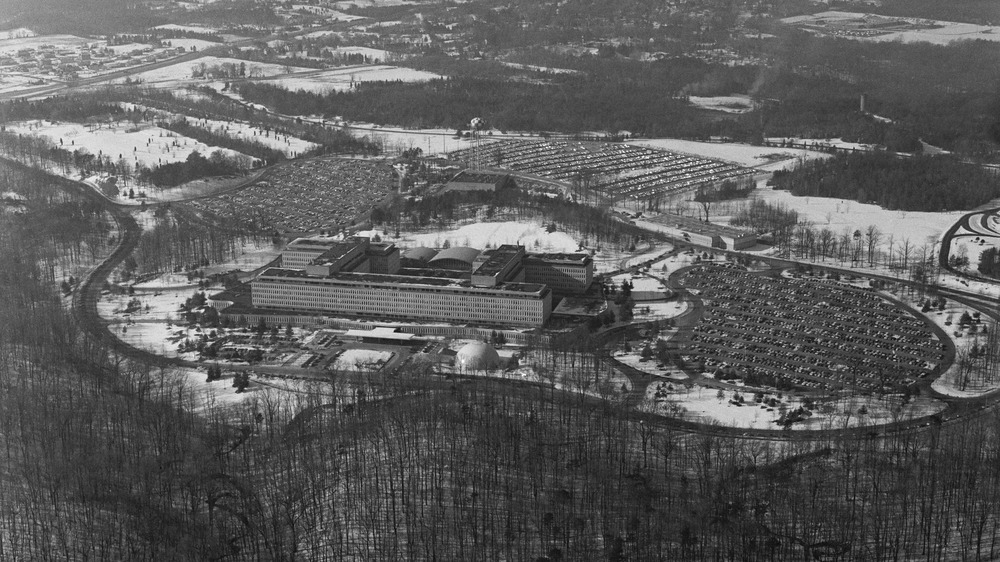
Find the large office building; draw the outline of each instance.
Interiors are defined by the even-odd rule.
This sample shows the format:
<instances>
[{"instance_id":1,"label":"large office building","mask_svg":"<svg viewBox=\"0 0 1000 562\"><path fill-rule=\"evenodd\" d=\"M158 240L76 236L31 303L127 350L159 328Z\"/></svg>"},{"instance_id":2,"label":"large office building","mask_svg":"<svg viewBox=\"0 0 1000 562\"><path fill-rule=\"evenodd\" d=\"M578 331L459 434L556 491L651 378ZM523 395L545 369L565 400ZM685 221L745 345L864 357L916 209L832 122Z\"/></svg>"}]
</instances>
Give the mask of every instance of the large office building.
<instances>
[{"instance_id":1,"label":"large office building","mask_svg":"<svg viewBox=\"0 0 1000 562\"><path fill-rule=\"evenodd\" d=\"M594 270L593 261L590 255L583 253L547 253L543 254L528 254L523 261L525 271L524 276L526 281L548 285L556 293L567 294L578 294L586 292L592 283Z\"/></svg>"},{"instance_id":2,"label":"large office building","mask_svg":"<svg viewBox=\"0 0 1000 562\"><path fill-rule=\"evenodd\" d=\"M292 242L283 254L281 268L269 268L251 282L251 302L257 310L292 311L349 315L361 317L528 327L542 327L552 311L552 291L546 284L529 282L525 279L524 246L505 245L486 252L465 248L457 252L443 251L439 265L452 265L448 270L425 269L402 269L399 249L393 244L378 244L357 236L340 242L329 239L299 239ZM428 264L436 260L423 256Z\"/></svg>"},{"instance_id":3,"label":"large office building","mask_svg":"<svg viewBox=\"0 0 1000 562\"><path fill-rule=\"evenodd\" d=\"M432 267L402 268L399 249L393 244L373 243L368 238L356 237L340 241L329 239L298 239L289 244L282 256L282 268L269 268L251 282L251 301L255 309L323 314L341 314L361 317L527 327L542 327L551 313L553 289L562 292L580 292L589 287L593 272L592 260L587 254L526 254L524 246L506 245L482 252L467 247L458 252L445 250L434 256L425 251L418 262L432 266L436 257L442 256L437 265L452 265L448 270Z\"/></svg>"}]
</instances>

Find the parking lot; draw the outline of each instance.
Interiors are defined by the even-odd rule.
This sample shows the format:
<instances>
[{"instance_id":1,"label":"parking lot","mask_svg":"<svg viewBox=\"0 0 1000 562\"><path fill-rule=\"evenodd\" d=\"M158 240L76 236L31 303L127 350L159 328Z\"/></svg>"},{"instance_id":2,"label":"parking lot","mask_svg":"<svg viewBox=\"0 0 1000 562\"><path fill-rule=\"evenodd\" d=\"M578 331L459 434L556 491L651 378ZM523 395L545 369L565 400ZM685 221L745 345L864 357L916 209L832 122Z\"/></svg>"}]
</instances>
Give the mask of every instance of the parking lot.
<instances>
[{"instance_id":1,"label":"parking lot","mask_svg":"<svg viewBox=\"0 0 1000 562\"><path fill-rule=\"evenodd\" d=\"M722 369L740 378L753 374L777 377L800 389L831 390L850 388L870 392L896 390L938 373L947 359L948 346L930 324L905 307L872 291L832 282L774 277L718 266L697 266L679 273L677 283L703 302L703 317L687 336L685 360L699 365L708 373Z\"/></svg>"},{"instance_id":2,"label":"parking lot","mask_svg":"<svg viewBox=\"0 0 1000 562\"><path fill-rule=\"evenodd\" d=\"M393 185L390 165L384 162L356 159L323 157L291 162L275 168L253 183L238 191L219 196L191 201L189 205L200 211L236 219L249 227L260 230L276 230L280 232L336 232L352 224L368 213L372 207L388 194Z\"/></svg>"}]
</instances>

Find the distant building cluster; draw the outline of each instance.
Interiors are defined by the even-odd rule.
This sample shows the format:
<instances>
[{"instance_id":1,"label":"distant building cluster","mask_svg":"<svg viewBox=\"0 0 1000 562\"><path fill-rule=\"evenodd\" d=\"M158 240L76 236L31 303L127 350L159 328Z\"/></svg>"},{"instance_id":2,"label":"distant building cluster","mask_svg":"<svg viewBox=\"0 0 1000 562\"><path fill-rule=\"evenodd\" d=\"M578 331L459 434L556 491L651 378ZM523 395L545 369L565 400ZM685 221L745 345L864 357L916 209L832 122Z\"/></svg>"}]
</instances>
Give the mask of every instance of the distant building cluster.
<instances>
[{"instance_id":1,"label":"distant building cluster","mask_svg":"<svg viewBox=\"0 0 1000 562\"><path fill-rule=\"evenodd\" d=\"M327 314L420 321L529 327L543 327L551 314L553 293L574 294L585 292L593 280L593 260L586 253L528 254L524 246L508 244L482 251L465 247L443 249L415 248L402 253L393 243L377 243L363 237L354 237L341 241L331 238L296 238L282 252L281 267L267 269L250 283L252 307L257 310Z\"/></svg>"},{"instance_id":2,"label":"distant building cluster","mask_svg":"<svg viewBox=\"0 0 1000 562\"><path fill-rule=\"evenodd\" d=\"M138 47L127 53L117 53L112 49L100 47L95 43L75 47L44 44L37 47L25 47L13 53L0 55L0 71L28 73L32 72L69 74L85 70L98 71L112 70L142 63L152 63L185 53L185 49L181 47L171 47L155 49L151 46Z\"/></svg>"}]
</instances>

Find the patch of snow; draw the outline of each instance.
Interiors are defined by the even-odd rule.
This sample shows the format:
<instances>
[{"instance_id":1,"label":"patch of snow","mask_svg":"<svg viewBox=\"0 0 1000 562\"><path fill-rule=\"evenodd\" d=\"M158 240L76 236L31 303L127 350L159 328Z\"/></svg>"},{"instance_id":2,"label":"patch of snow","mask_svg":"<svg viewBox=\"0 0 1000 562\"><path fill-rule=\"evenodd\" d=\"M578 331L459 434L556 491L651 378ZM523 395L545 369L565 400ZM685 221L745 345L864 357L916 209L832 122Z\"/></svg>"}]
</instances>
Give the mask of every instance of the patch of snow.
<instances>
[{"instance_id":1,"label":"patch of snow","mask_svg":"<svg viewBox=\"0 0 1000 562\"><path fill-rule=\"evenodd\" d=\"M748 95L731 95L727 96L713 96L709 97L693 96L689 96L688 100L692 104L701 108L728 113L737 114L747 113L753 109L753 103Z\"/></svg>"},{"instance_id":2,"label":"patch of snow","mask_svg":"<svg viewBox=\"0 0 1000 562\"><path fill-rule=\"evenodd\" d=\"M277 76L280 73L273 73L274 77L267 82L292 91L302 91L322 94L338 91L346 91L352 88L354 84L365 82L386 81L419 82L442 78L438 74L407 68L387 65L358 65L311 72L304 72L294 75Z\"/></svg>"}]
</instances>

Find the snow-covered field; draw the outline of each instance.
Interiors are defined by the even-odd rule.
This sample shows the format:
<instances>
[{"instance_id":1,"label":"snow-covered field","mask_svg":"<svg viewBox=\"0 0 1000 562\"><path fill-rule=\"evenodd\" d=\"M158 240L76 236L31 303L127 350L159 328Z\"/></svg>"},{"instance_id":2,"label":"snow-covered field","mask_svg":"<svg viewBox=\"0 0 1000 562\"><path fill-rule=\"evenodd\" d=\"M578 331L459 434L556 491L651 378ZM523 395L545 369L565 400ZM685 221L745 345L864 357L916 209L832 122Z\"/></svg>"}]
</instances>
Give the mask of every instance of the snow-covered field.
<instances>
[{"instance_id":1,"label":"snow-covered field","mask_svg":"<svg viewBox=\"0 0 1000 562\"><path fill-rule=\"evenodd\" d=\"M0 31L0 40L29 38L36 36L35 32L27 28L23 27L19 28Z\"/></svg>"},{"instance_id":2,"label":"snow-covered field","mask_svg":"<svg viewBox=\"0 0 1000 562\"><path fill-rule=\"evenodd\" d=\"M193 82L203 82L207 79L193 77L195 72L204 64L206 68L225 64L232 64L238 66L245 63L247 76L253 78L264 78L289 73L310 71L309 69L269 63L251 62L239 59L209 56L192 61L180 63L139 73L129 76L133 80L140 80L147 85L154 85L160 87L176 87Z\"/></svg>"},{"instance_id":3,"label":"snow-covered field","mask_svg":"<svg viewBox=\"0 0 1000 562\"><path fill-rule=\"evenodd\" d=\"M289 157L295 157L315 148L320 145L294 137L275 134L243 122L235 121L229 122L216 120L202 119L193 120L189 118L189 123L200 128L241 140L259 143L272 149L280 151Z\"/></svg>"},{"instance_id":4,"label":"snow-covered field","mask_svg":"<svg viewBox=\"0 0 1000 562\"><path fill-rule=\"evenodd\" d=\"M801 159L805 160L830 157L830 155L822 152L790 148L763 147L737 143L716 143L692 141L676 139L648 139L628 141L628 144L651 147L675 152L727 161L767 171L791 168Z\"/></svg>"},{"instance_id":5,"label":"snow-covered field","mask_svg":"<svg viewBox=\"0 0 1000 562\"><path fill-rule=\"evenodd\" d=\"M25 89L33 87L39 84L32 84L32 82L38 82L37 78L28 75L8 73L0 74L0 92L11 92Z\"/></svg>"},{"instance_id":6,"label":"snow-covered field","mask_svg":"<svg viewBox=\"0 0 1000 562\"><path fill-rule=\"evenodd\" d=\"M220 33L218 29L197 25L164 24L164 25L157 26L152 29L160 29L182 31L204 34L216 34Z\"/></svg>"},{"instance_id":7,"label":"snow-covered field","mask_svg":"<svg viewBox=\"0 0 1000 562\"><path fill-rule=\"evenodd\" d=\"M406 55L385 50L359 46L342 46L329 50L335 55L348 55L359 54L379 62L386 62L390 60L398 60L406 57Z\"/></svg>"},{"instance_id":8,"label":"snow-covered field","mask_svg":"<svg viewBox=\"0 0 1000 562\"><path fill-rule=\"evenodd\" d=\"M343 12L323 6L304 4L293 4L290 8L294 11L307 13L324 16L328 22L349 22L367 18L360 16L347 14Z\"/></svg>"},{"instance_id":9,"label":"snow-covered field","mask_svg":"<svg viewBox=\"0 0 1000 562\"><path fill-rule=\"evenodd\" d=\"M232 157L241 154L232 150L209 146L192 139L152 125L124 123L93 128L81 123L53 123L45 121L14 122L6 126L8 130L17 133L48 138L57 145L67 150L85 149L93 155L106 155L116 162L121 158L133 166L140 164L149 167L174 162L184 161L191 153L197 151L206 157L217 150Z\"/></svg>"},{"instance_id":10,"label":"snow-covered field","mask_svg":"<svg viewBox=\"0 0 1000 562\"><path fill-rule=\"evenodd\" d=\"M1000 41L1000 26L986 26L966 23L910 18L892 18L864 13L833 11L827 11L810 15L798 16L782 19L782 23L804 25L817 31L830 32L851 20L871 20L875 22L882 22L890 20L897 20L934 27L925 29L899 30L882 30L887 32L875 35L838 34L851 39L880 42L895 41L906 43L917 42L926 42L942 45L946 45L958 40L973 40ZM827 24L833 24L832 28L827 28Z\"/></svg>"},{"instance_id":11,"label":"snow-covered field","mask_svg":"<svg viewBox=\"0 0 1000 562\"><path fill-rule=\"evenodd\" d=\"M164 40L164 43L168 43L172 47L182 47L188 51L201 51L216 46L220 45L220 43L192 38L171 38Z\"/></svg>"},{"instance_id":12,"label":"snow-covered field","mask_svg":"<svg viewBox=\"0 0 1000 562\"><path fill-rule=\"evenodd\" d=\"M802 197L793 195L789 192L759 186L750 199L729 201L722 205L718 205L713 212L712 223L728 224L731 213L735 213L741 205L748 204L753 199L759 199L772 204L782 205L799 213L800 220L808 221L817 229L828 228L838 235L847 230L851 232L858 230L864 231L871 225L876 225L883 235L883 245L888 236L893 235L896 244L908 239L916 251L925 244L930 245L939 241L941 236L966 212L962 211L942 212L928 212L889 210L870 204L864 204L849 200L818 197ZM646 220L639 219L635 222L640 226L653 230L664 230L665 226Z\"/></svg>"},{"instance_id":13,"label":"snow-covered field","mask_svg":"<svg viewBox=\"0 0 1000 562\"><path fill-rule=\"evenodd\" d=\"M686 301L676 300L664 302L636 302L633 308L633 316L635 320L641 322L645 321L660 320L675 318L682 315L688 311L689 305Z\"/></svg>"},{"instance_id":14,"label":"snow-covered field","mask_svg":"<svg viewBox=\"0 0 1000 562\"><path fill-rule=\"evenodd\" d=\"M685 419L730 427L753 429L781 429L776 422L785 411L790 411L804 405L800 397L782 396L777 407L756 403L752 392L739 392L745 400L738 406L733 403L735 391L724 390L720 399L718 389L696 385L688 387L667 381L656 381L647 386L646 395L647 403L657 411L669 415L679 415ZM919 397L904 405L898 395L879 398L872 396L862 396L823 401L818 400L811 414L805 420L791 425L792 430L836 429L904 421L937 413L944 409L945 403L929 398Z\"/></svg>"},{"instance_id":15,"label":"snow-covered field","mask_svg":"<svg viewBox=\"0 0 1000 562\"><path fill-rule=\"evenodd\" d=\"M315 38L328 37L332 36L337 37L342 37L346 34L342 31L324 30L318 30L299 35L294 38L310 39Z\"/></svg>"},{"instance_id":16,"label":"snow-covered field","mask_svg":"<svg viewBox=\"0 0 1000 562\"><path fill-rule=\"evenodd\" d=\"M103 295L97 304L99 316L110 322L109 329L121 340L133 346L155 353L170 357L180 357L190 360L196 359L196 353L179 353L177 349L178 342L201 335L198 329L172 324L180 318L179 307L196 292L196 285L192 284L187 286L164 288L150 292L140 292L135 295ZM133 312L125 313L127 305L131 299L139 299L139 308Z\"/></svg>"},{"instance_id":17,"label":"snow-covered field","mask_svg":"<svg viewBox=\"0 0 1000 562\"><path fill-rule=\"evenodd\" d=\"M440 75L428 72L406 68L386 65L357 65L319 71L306 72L296 75L289 75L279 76L277 72L270 74L275 77L267 81L291 91L303 91L315 93L324 93L349 90L353 84L364 82L385 81L418 82L426 81L441 77Z\"/></svg>"},{"instance_id":18,"label":"snow-covered field","mask_svg":"<svg viewBox=\"0 0 1000 562\"><path fill-rule=\"evenodd\" d=\"M398 153L413 148L420 148L425 155L445 154L452 151L472 146L474 141L470 138L454 139L455 131L442 129L429 129L411 130L378 126L373 124L349 122L345 124L351 134L380 143L389 154Z\"/></svg>"},{"instance_id":19,"label":"snow-covered field","mask_svg":"<svg viewBox=\"0 0 1000 562\"><path fill-rule=\"evenodd\" d=\"M737 114L746 113L752 110L753 106L752 102L749 96L745 95L731 95L729 96L713 96L709 97L691 96L689 98L690 103L700 108L729 113Z\"/></svg>"},{"instance_id":20,"label":"snow-covered field","mask_svg":"<svg viewBox=\"0 0 1000 562\"><path fill-rule=\"evenodd\" d=\"M930 212L887 210L873 204L864 204L849 200L815 197L797 197L786 191L769 189L757 190L756 197L774 204L781 204L798 212L801 219L809 220L817 229L828 228L839 234L846 229L851 231L860 230L864 231L869 225L876 225L885 236L892 234L897 242L908 239L917 247L929 242L938 240L965 212L961 211L934 213Z\"/></svg>"},{"instance_id":21,"label":"snow-covered field","mask_svg":"<svg viewBox=\"0 0 1000 562\"><path fill-rule=\"evenodd\" d=\"M522 70L527 70L555 74L573 74L582 75L585 73L578 70L554 67L541 66L528 64L500 61L501 65Z\"/></svg>"},{"instance_id":22,"label":"snow-covered field","mask_svg":"<svg viewBox=\"0 0 1000 562\"><path fill-rule=\"evenodd\" d=\"M450 232L437 232L404 236L401 245L408 247L424 246L440 248L447 242L451 247L466 246L481 249L488 247L495 247L502 244L523 244L528 251L543 252L577 252L580 244L568 233L557 231L549 234L541 223L510 221L506 222L488 222L469 224L458 228Z\"/></svg>"},{"instance_id":23,"label":"snow-covered field","mask_svg":"<svg viewBox=\"0 0 1000 562\"><path fill-rule=\"evenodd\" d=\"M94 41L81 37L70 35L61 34L57 35L50 35L26 37L17 37L4 39L0 40L0 55L11 55L22 49L38 49L43 45L51 45L57 49L73 49L87 44Z\"/></svg>"},{"instance_id":24,"label":"snow-covered field","mask_svg":"<svg viewBox=\"0 0 1000 562\"><path fill-rule=\"evenodd\" d=\"M150 48L150 45L142 43L126 43L128 44L114 45L109 45L104 48L118 55L125 54L129 54L135 52L141 53L144 49Z\"/></svg>"},{"instance_id":25,"label":"snow-covered field","mask_svg":"<svg viewBox=\"0 0 1000 562\"><path fill-rule=\"evenodd\" d=\"M632 292L645 292L662 291L666 288L661 280L650 277L625 273L614 276L609 280L619 287L623 281L628 280L632 285Z\"/></svg>"}]
</instances>

